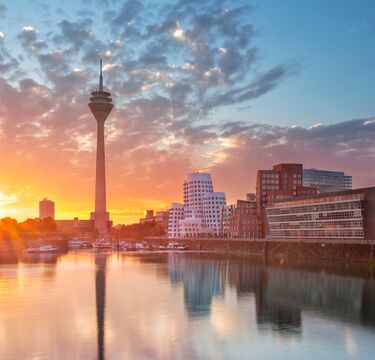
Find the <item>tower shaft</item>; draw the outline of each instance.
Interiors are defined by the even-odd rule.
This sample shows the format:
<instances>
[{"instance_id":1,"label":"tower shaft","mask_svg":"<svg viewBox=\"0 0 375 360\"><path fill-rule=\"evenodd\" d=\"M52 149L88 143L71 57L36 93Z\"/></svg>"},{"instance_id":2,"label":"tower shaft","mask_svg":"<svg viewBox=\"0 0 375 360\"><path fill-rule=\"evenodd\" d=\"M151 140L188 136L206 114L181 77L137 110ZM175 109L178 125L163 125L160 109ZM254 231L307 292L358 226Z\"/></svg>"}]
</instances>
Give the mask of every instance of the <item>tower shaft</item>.
<instances>
[{"instance_id":1,"label":"tower shaft","mask_svg":"<svg viewBox=\"0 0 375 360\"><path fill-rule=\"evenodd\" d=\"M96 165L96 175L95 198L95 212L98 213L102 212L106 212L106 187L105 164L105 156L104 133L104 122L97 122L97 142Z\"/></svg>"},{"instance_id":2,"label":"tower shaft","mask_svg":"<svg viewBox=\"0 0 375 360\"><path fill-rule=\"evenodd\" d=\"M96 172L95 195L95 212L93 217L94 219L94 227L99 233L103 233L107 232L107 226L109 219L109 214L106 208L106 185L105 162L105 154L104 131L104 121L97 121L97 143L96 166Z\"/></svg>"},{"instance_id":3,"label":"tower shaft","mask_svg":"<svg viewBox=\"0 0 375 360\"><path fill-rule=\"evenodd\" d=\"M91 219L94 220L94 227L98 232L102 234L107 232L109 217L106 207L106 187L105 164L105 151L104 128L105 121L107 118L113 107L112 100L110 96L110 93L103 90L102 63L100 61L99 91L94 91L90 100L89 107L93 114L97 122L97 142L96 165L95 199L95 212L91 213Z\"/></svg>"}]
</instances>

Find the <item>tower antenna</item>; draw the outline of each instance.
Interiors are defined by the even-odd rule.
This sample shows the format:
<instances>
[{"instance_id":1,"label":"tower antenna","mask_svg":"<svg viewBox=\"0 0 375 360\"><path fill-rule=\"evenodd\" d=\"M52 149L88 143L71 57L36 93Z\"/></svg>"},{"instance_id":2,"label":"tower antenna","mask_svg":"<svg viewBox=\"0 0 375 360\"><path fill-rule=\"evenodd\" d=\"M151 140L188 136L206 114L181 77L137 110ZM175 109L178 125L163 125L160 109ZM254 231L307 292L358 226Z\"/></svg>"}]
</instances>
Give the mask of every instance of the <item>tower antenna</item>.
<instances>
[{"instance_id":1,"label":"tower antenna","mask_svg":"<svg viewBox=\"0 0 375 360\"><path fill-rule=\"evenodd\" d=\"M102 59L100 59L100 69L99 84L99 91L103 91L103 82L102 67Z\"/></svg>"}]
</instances>

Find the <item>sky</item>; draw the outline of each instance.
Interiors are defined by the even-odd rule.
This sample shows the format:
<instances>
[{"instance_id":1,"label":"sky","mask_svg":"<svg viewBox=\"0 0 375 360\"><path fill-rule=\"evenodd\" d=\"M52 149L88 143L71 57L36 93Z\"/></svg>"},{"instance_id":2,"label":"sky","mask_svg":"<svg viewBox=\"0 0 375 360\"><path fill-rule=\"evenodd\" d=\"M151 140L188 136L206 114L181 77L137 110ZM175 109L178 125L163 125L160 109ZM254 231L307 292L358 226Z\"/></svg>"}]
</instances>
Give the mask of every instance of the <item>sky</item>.
<instances>
[{"instance_id":1,"label":"sky","mask_svg":"<svg viewBox=\"0 0 375 360\"><path fill-rule=\"evenodd\" d=\"M56 202L56 219L88 218L94 206L94 187L96 124L87 106L89 95L97 87L99 58L104 61L104 85L112 94L115 108L106 122L107 206L115 223L132 223L142 217L145 209L165 209L173 202L182 200L182 182L189 171L207 171L212 174L215 191L225 191L229 204L255 190L256 171L281 162L299 162L305 166L345 172L353 176L353 187L375 186L375 90L375 50L373 43L375 28L375 5L373 1L338 0L334 1L265 0L261 1L191 0L158 1L146 0L78 0L52 1L0 0L0 217L11 216L20 220L38 216L38 201L46 196Z\"/></svg>"}]
</instances>

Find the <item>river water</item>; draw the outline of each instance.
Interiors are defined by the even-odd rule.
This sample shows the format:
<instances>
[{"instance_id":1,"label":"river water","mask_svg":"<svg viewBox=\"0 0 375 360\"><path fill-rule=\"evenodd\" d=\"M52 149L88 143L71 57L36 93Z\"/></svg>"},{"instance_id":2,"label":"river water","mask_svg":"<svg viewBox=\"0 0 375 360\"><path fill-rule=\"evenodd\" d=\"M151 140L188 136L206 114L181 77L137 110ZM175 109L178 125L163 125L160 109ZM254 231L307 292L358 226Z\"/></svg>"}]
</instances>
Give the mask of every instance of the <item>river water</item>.
<instances>
[{"instance_id":1,"label":"river water","mask_svg":"<svg viewBox=\"0 0 375 360\"><path fill-rule=\"evenodd\" d=\"M375 359L375 269L367 265L332 263L314 265L266 264L262 261L246 257L185 252L129 254L77 251L62 255L29 255L20 259L1 260L0 269L0 359L234 359Z\"/></svg>"}]
</instances>

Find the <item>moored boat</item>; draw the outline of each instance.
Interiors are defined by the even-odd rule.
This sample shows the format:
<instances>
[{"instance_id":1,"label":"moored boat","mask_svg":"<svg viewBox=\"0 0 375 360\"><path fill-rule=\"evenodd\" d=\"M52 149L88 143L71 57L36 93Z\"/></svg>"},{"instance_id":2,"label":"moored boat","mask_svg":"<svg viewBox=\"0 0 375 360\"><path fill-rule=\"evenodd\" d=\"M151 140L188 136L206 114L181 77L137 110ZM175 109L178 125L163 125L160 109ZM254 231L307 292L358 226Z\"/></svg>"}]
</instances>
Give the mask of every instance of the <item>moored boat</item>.
<instances>
[{"instance_id":1,"label":"moored boat","mask_svg":"<svg viewBox=\"0 0 375 360\"><path fill-rule=\"evenodd\" d=\"M111 249L112 247L111 242L104 240L96 240L92 245L93 248L96 249Z\"/></svg>"},{"instance_id":2,"label":"moored boat","mask_svg":"<svg viewBox=\"0 0 375 360\"><path fill-rule=\"evenodd\" d=\"M86 249L92 247L92 245L89 241L83 240L81 240L77 238L74 238L68 241L68 245L69 249Z\"/></svg>"},{"instance_id":3,"label":"moored boat","mask_svg":"<svg viewBox=\"0 0 375 360\"><path fill-rule=\"evenodd\" d=\"M58 251L58 247L57 246L49 245L41 245L40 247L32 248L25 249L25 252L30 253L53 253Z\"/></svg>"},{"instance_id":4,"label":"moored boat","mask_svg":"<svg viewBox=\"0 0 375 360\"><path fill-rule=\"evenodd\" d=\"M176 242L169 242L166 248L168 250L187 250L188 248L189 247L185 244Z\"/></svg>"}]
</instances>

